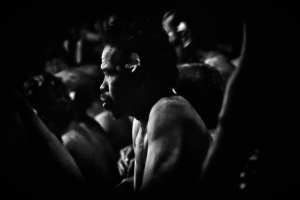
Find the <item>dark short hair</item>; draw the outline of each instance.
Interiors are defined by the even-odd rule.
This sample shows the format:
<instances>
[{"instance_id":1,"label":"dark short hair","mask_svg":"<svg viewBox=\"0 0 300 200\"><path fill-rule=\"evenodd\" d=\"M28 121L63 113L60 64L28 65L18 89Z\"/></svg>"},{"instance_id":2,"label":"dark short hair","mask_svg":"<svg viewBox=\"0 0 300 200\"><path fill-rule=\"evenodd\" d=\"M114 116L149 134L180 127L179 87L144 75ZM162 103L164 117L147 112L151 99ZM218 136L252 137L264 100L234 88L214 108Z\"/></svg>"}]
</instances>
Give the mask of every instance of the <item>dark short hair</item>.
<instances>
[{"instance_id":1,"label":"dark short hair","mask_svg":"<svg viewBox=\"0 0 300 200\"><path fill-rule=\"evenodd\" d=\"M186 63L178 66L179 70L179 77L175 89L178 94L186 98L192 105L198 113L203 120L209 130L210 129L215 128L217 124L219 111L220 111L223 99L223 87L224 83L219 72L214 68L209 65L202 63Z\"/></svg>"},{"instance_id":2,"label":"dark short hair","mask_svg":"<svg viewBox=\"0 0 300 200\"><path fill-rule=\"evenodd\" d=\"M141 69L151 76L163 86L172 87L175 83L178 76L178 70L176 66L176 54L174 48L170 45L167 33L164 30L161 23L156 23L156 21L143 16L133 15L128 17L121 16L116 20L102 32L100 33L104 45L110 45L115 47L120 51L123 56L121 57L129 57L130 53L135 52L140 56L141 62Z\"/></svg>"}]
</instances>

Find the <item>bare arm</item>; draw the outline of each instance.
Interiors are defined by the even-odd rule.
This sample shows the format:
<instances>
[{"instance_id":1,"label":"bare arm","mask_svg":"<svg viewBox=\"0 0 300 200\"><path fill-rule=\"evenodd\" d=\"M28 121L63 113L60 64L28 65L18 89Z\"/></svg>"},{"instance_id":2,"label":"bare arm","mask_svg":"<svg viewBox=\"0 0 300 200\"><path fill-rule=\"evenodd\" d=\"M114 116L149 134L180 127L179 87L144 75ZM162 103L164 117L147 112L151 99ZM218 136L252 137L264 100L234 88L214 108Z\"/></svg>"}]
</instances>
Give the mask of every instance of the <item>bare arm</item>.
<instances>
[{"instance_id":1,"label":"bare arm","mask_svg":"<svg viewBox=\"0 0 300 200\"><path fill-rule=\"evenodd\" d=\"M250 108L254 111L253 106L257 97L253 94L256 79L250 79L249 74L253 74L253 69L249 68L247 61L246 53L249 37L246 33L246 24L244 27L244 37L243 46L241 51L240 64L235 71L229 80L225 91L223 105L219 117L219 122L214 134L217 136L211 147L203 167L202 188L203 195L207 198L212 195L223 196L231 195L234 186L245 161L249 150L251 131L254 127L256 115L250 115Z\"/></svg>"},{"instance_id":2,"label":"bare arm","mask_svg":"<svg viewBox=\"0 0 300 200\"><path fill-rule=\"evenodd\" d=\"M52 197L59 195L66 197L76 196L80 196L85 189L85 183L76 163L72 157L54 135L35 114L26 100L16 89L8 88L5 97L8 101L0 105L6 108L1 110L5 120L2 128L6 131L1 134L5 145L1 145L1 152L5 165L1 165L1 173L5 172L7 179L6 181L12 183L14 192L20 190L33 196L37 195L36 197L42 194ZM82 188L74 193L70 188ZM8 191L12 188L7 187Z\"/></svg>"},{"instance_id":3,"label":"bare arm","mask_svg":"<svg viewBox=\"0 0 300 200\"><path fill-rule=\"evenodd\" d=\"M196 184L192 177L197 177L197 171L199 170L201 161L201 154L205 154L208 146L208 138L206 133L206 129L203 123L196 123L194 116L190 114L191 110L189 110L184 106L182 104L172 100L163 101L163 103L151 112L148 124L148 139L148 151L144 171L143 180L140 192L150 194L179 194L183 193ZM201 122L203 121L199 118Z\"/></svg>"},{"instance_id":4,"label":"bare arm","mask_svg":"<svg viewBox=\"0 0 300 200\"><path fill-rule=\"evenodd\" d=\"M157 186L166 180L178 169L178 165L180 161L180 157L182 153L183 138L182 137L183 131L178 121L174 115L167 115L162 111L158 110L153 114L157 116L150 121L148 125L152 130L149 130L148 135L148 150L147 157L143 179L142 190L150 189Z\"/></svg>"},{"instance_id":5,"label":"bare arm","mask_svg":"<svg viewBox=\"0 0 300 200\"><path fill-rule=\"evenodd\" d=\"M203 182L203 191L208 193L206 197L214 199L218 197L234 199L233 195L238 193L236 184L244 164L251 149L258 147L262 149L263 156L260 166L259 177L252 188L251 197L258 195L271 195L278 198L278 194L292 195L294 185L289 177L299 181L299 171L295 160L298 150L294 142L299 141L299 137L294 134L297 130L294 125L298 123L294 114L300 99L294 96L295 86L295 57L295 45L291 27L287 26L289 21L279 12L274 13L264 10L253 12L250 8L247 13L243 53L242 53L240 65L235 72L226 89L225 99L219 118L219 124L216 132L217 136L216 141L208 157L205 168Z\"/></svg>"}]
</instances>

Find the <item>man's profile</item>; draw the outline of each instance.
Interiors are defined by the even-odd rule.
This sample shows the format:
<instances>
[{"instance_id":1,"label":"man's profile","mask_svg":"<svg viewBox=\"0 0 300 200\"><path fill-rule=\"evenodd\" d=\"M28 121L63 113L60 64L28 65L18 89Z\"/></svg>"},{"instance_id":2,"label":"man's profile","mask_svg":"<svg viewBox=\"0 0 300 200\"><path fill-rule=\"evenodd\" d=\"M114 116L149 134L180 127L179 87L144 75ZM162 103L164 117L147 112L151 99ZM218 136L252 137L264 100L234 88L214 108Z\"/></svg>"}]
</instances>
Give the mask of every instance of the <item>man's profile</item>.
<instances>
[{"instance_id":1,"label":"man's profile","mask_svg":"<svg viewBox=\"0 0 300 200\"><path fill-rule=\"evenodd\" d=\"M103 35L105 47L102 54L101 71L106 75L101 86L103 106L116 118L126 115L134 117L132 134L135 157L135 168L133 180L135 194L139 194L145 197L156 196L157 194L169 196L178 195L192 196L198 190L201 167L209 145L210 137L206 127L200 116L186 99L172 92L173 87L178 77L178 70L176 66L176 55L173 48L169 43L168 36L161 26L141 17L128 19L124 18L120 21L115 21L106 31Z\"/></svg>"}]
</instances>

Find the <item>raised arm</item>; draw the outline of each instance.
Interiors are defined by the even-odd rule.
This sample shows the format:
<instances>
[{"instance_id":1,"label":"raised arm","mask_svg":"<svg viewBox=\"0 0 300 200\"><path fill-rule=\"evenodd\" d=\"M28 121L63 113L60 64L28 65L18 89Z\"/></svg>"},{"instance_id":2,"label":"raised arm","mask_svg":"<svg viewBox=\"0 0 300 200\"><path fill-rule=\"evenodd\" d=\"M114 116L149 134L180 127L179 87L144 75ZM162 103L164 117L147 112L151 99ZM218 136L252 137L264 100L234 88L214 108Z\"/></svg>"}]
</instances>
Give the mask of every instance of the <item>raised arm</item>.
<instances>
[{"instance_id":1,"label":"raised arm","mask_svg":"<svg viewBox=\"0 0 300 200\"><path fill-rule=\"evenodd\" d=\"M295 96L297 75L295 66L296 48L300 45L297 42L292 19L280 8L272 7L255 9L253 5L245 8L245 33L243 49L240 64L228 84L222 110L219 117L219 124L216 131L217 137L208 157L202 179L202 192L207 194L204 199L212 198L239 199L260 197L280 197L277 195L289 195L294 194L295 180L299 180L299 171L296 157L299 152L296 142L299 146L299 134L293 134L298 131L294 125L298 123L299 115L295 114L299 108L299 97ZM259 148L261 153L256 179L253 185L246 185L247 194L239 198L234 195L241 195L243 191L238 186L240 175L251 152L254 148Z\"/></svg>"},{"instance_id":2,"label":"raised arm","mask_svg":"<svg viewBox=\"0 0 300 200\"><path fill-rule=\"evenodd\" d=\"M77 165L72 157L54 135L35 114L23 95L14 88L6 88L4 92L5 101L2 102L1 107L4 122L1 129L6 131L1 134L2 143L1 148L1 152L3 164L0 169L1 175L5 174L5 191L13 191L14 195L24 194L33 198L42 195L44 199L58 198L63 197L78 197L83 194L86 189L85 182ZM6 184L8 182L11 184Z\"/></svg>"}]
</instances>

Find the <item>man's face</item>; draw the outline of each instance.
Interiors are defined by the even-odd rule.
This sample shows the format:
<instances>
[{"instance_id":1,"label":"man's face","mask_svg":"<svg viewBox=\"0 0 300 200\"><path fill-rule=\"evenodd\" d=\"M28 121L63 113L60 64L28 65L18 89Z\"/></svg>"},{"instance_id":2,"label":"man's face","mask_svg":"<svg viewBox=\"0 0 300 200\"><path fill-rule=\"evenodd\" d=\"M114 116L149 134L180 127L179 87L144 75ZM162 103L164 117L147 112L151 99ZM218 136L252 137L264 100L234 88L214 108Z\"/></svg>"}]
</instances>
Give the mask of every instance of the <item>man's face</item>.
<instances>
[{"instance_id":1,"label":"man's face","mask_svg":"<svg viewBox=\"0 0 300 200\"><path fill-rule=\"evenodd\" d=\"M169 37L169 41L172 45L176 45L175 44L178 38L177 33L177 26L174 21L174 15L171 15L169 16L165 19L163 20L162 24Z\"/></svg>"},{"instance_id":2,"label":"man's face","mask_svg":"<svg viewBox=\"0 0 300 200\"><path fill-rule=\"evenodd\" d=\"M68 116L72 110L72 101L69 95L69 91L60 78L53 76L44 76L41 75L33 77L23 86L29 88L31 92L28 94L32 96L30 99L30 102L34 108L38 111L38 114L41 114L48 118L56 120L60 120L62 118L68 118L65 116ZM33 86L38 84L38 88L35 86Z\"/></svg>"},{"instance_id":3,"label":"man's face","mask_svg":"<svg viewBox=\"0 0 300 200\"><path fill-rule=\"evenodd\" d=\"M185 54L183 38L184 36L182 26L183 23L182 22L180 23L175 21L175 15L173 14L169 16L162 21L162 24L169 37L169 41L170 43L175 49L177 56L177 60L178 62L182 62L184 59Z\"/></svg>"},{"instance_id":4,"label":"man's face","mask_svg":"<svg viewBox=\"0 0 300 200\"><path fill-rule=\"evenodd\" d=\"M100 87L101 93L102 91L101 97L101 101L103 101L103 107L111 112L114 118L118 118L123 115L130 115L134 109L135 99L135 91L134 76L130 73L124 69L124 62L120 61L123 60L120 52L114 47L107 45L104 49L102 55L102 59L101 70L104 74L104 80Z\"/></svg>"}]
</instances>

